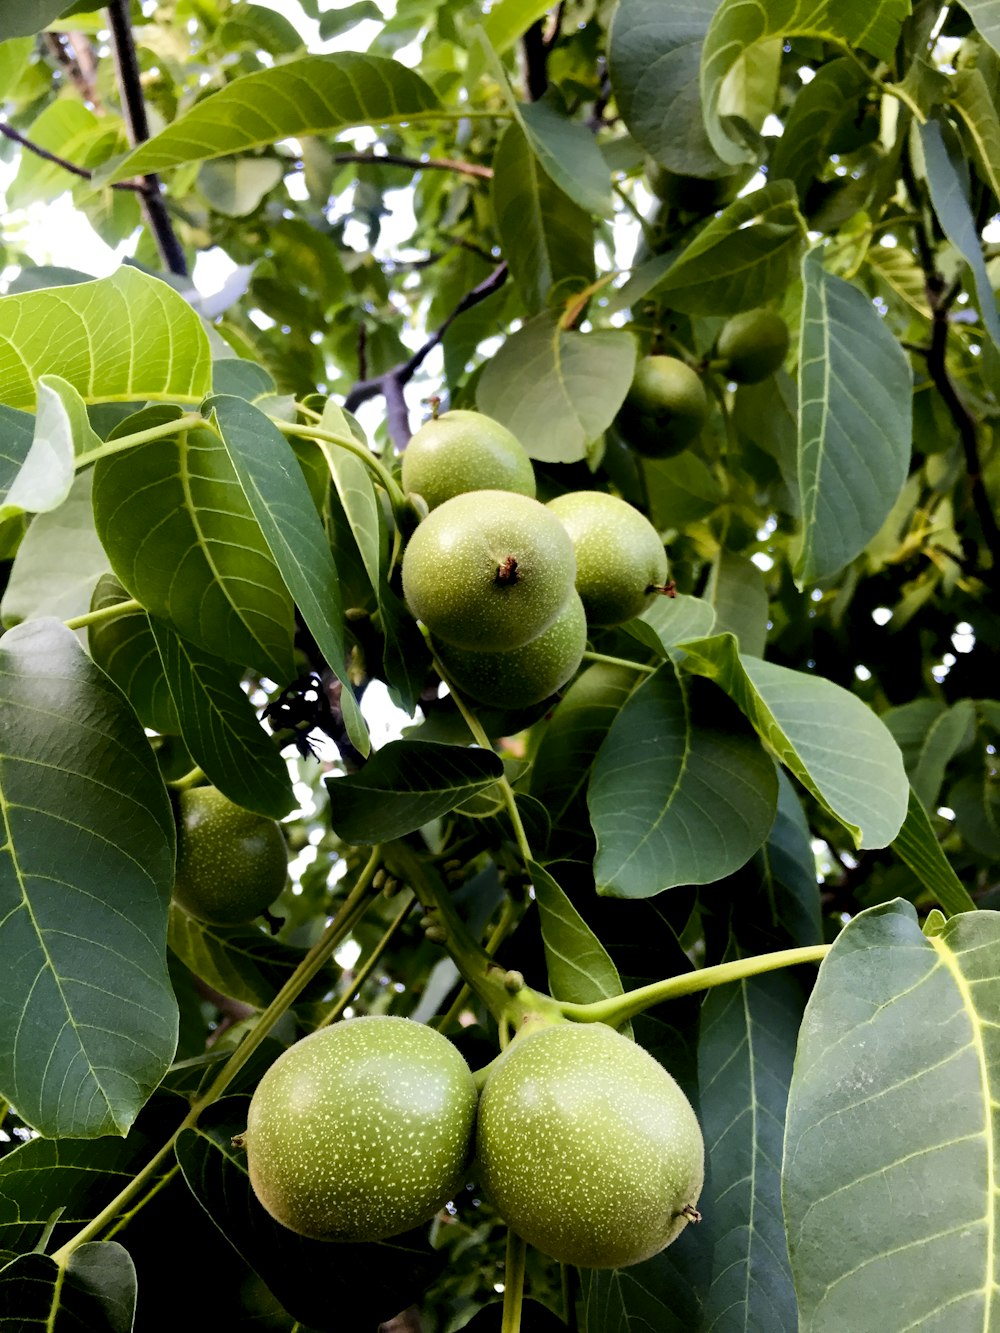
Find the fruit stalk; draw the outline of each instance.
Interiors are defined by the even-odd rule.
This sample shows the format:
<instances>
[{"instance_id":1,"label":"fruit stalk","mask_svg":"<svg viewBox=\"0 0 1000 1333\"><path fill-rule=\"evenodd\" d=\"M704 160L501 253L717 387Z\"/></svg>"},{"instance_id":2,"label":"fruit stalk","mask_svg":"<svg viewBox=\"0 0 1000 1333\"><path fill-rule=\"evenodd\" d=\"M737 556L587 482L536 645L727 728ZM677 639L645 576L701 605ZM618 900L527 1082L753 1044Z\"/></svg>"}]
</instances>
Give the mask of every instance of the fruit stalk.
<instances>
[{"instance_id":1,"label":"fruit stalk","mask_svg":"<svg viewBox=\"0 0 1000 1333\"><path fill-rule=\"evenodd\" d=\"M333 445L351 452L363 462L375 476L388 495L397 524L405 517L409 509L404 493L384 465L359 441L351 437L334 433L319 427L301 423L292 423L275 420L274 425L286 436L299 436L315 441L329 461L328 446Z\"/></svg>"},{"instance_id":2,"label":"fruit stalk","mask_svg":"<svg viewBox=\"0 0 1000 1333\"><path fill-rule=\"evenodd\" d=\"M188 413L146 430L107 441L98 447L80 454L75 458L74 465L77 471L104 458L131 448L140 444L175 435L195 427L204 427L208 424L198 412Z\"/></svg>"},{"instance_id":3,"label":"fruit stalk","mask_svg":"<svg viewBox=\"0 0 1000 1333\"><path fill-rule=\"evenodd\" d=\"M504 1273L504 1296L501 1333L520 1333L520 1328L525 1274L526 1242L511 1229L508 1229Z\"/></svg>"},{"instance_id":4,"label":"fruit stalk","mask_svg":"<svg viewBox=\"0 0 1000 1333\"><path fill-rule=\"evenodd\" d=\"M63 622L66 628L75 631L96 624L116 619L124 615L129 615L145 609L137 599L128 599L81 615L67 620Z\"/></svg>"},{"instance_id":5,"label":"fruit stalk","mask_svg":"<svg viewBox=\"0 0 1000 1333\"><path fill-rule=\"evenodd\" d=\"M337 1020L359 992L377 965L378 961L389 946L408 915L418 901L412 894L403 904L391 923L371 952L365 963L317 1026L316 1030L329 1025Z\"/></svg>"}]
</instances>

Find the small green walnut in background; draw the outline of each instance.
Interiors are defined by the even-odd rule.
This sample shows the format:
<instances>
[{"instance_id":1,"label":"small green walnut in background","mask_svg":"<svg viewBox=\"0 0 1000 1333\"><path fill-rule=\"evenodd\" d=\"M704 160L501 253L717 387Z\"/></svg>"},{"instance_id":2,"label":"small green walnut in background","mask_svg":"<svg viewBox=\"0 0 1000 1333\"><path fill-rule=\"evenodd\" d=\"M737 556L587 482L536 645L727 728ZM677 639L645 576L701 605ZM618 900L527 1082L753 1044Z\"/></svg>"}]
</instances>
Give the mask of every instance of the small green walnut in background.
<instances>
[{"instance_id":1,"label":"small green walnut in background","mask_svg":"<svg viewBox=\"0 0 1000 1333\"><path fill-rule=\"evenodd\" d=\"M650 355L639 360L634 378L618 418L618 424L625 439L638 452L648 457L661 458L674 456L688 446L700 432L708 415L708 400L702 380L695 370L678 358L664 355Z\"/></svg>"},{"instance_id":2,"label":"small green walnut in background","mask_svg":"<svg viewBox=\"0 0 1000 1333\"><path fill-rule=\"evenodd\" d=\"M754 309L736 315L729 319L721 330L716 345L716 357L721 364L720 369L727 378L739 384L756 384L778 370L783 364L789 350L789 332L786 323L777 313L764 309Z\"/></svg>"},{"instance_id":3,"label":"small green walnut in background","mask_svg":"<svg viewBox=\"0 0 1000 1333\"><path fill-rule=\"evenodd\" d=\"M213 786L201 786L182 791L178 798L178 843L173 899L189 914L208 923L218 925L239 925L253 920L271 904L284 887L287 875L287 848L279 822L237 806Z\"/></svg>"}]
</instances>

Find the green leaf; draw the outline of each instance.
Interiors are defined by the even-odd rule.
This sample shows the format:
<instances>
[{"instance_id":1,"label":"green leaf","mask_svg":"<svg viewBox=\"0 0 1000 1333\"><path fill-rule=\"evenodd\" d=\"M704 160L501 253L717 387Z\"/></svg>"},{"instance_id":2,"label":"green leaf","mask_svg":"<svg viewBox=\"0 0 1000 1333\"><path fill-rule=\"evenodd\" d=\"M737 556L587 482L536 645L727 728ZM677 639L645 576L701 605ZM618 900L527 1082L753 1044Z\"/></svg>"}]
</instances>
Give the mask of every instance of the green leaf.
<instances>
[{"instance_id":1,"label":"green leaf","mask_svg":"<svg viewBox=\"0 0 1000 1333\"><path fill-rule=\"evenodd\" d=\"M325 452L329 470L373 589L378 590L380 569L384 562L384 543L381 534L381 507L375 489L371 472L362 460L348 450L332 445ZM321 423L324 429L350 437L353 433L350 422L344 412L330 399L325 406Z\"/></svg>"},{"instance_id":2,"label":"green leaf","mask_svg":"<svg viewBox=\"0 0 1000 1333\"><path fill-rule=\"evenodd\" d=\"M73 6L66 0L35 0L29 5L22 4L19 0L8 1L0 6L0 40L29 36L42 31L54 20Z\"/></svg>"},{"instance_id":3,"label":"green leaf","mask_svg":"<svg viewBox=\"0 0 1000 1333\"><path fill-rule=\"evenodd\" d=\"M340 838L350 843L375 844L401 837L460 805L464 800L490 786L504 774L500 758L491 751L424 741L392 741L373 754L360 771L351 775L325 779L330 799L332 829Z\"/></svg>"},{"instance_id":4,"label":"green leaf","mask_svg":"<svg viewBox=\"0 0 1000 1333\"><path fill-rule=\"evenodd\" d=\"M598 938L584 920L556 880L542 867L531 861L527 866L539 912L550 993L565 1002L585 1003L624 993L617 969Z\"/></svg>"},{"instance_id":5,"label":"green leaf","mask_svg":"<svg viewBox=\"0 0 1000 1333\"><path fill-rule=\"evenodd\" d=\"M351 742L360 753L367 756L370 746L369 735L347 675L339 583L332 553L303 474L290 446L271 420L252 405L239 398L218 395L208 402L244 494L289 590L327 663L342 683L341 700L345 725Z\"/></svg>"},{"instance_id":6,"label":"green leaf","mask_svg":"<svg viewBox=\"0 0 1000 1333\"><path fill-rule=\"evenodd\" d=\"M822 942L823 936L820 897L810 831L797 792L783 770L779 770L778 804L774 822L764 846L759 854L763 886L771 913L771 924L784 932L795 945L802 947Z\"/></svg>"},{"instance_id":7,"label":"green leaf","mask_svg":"<svg viewBox=\"0 0 1000 1333\"><path fill-rule=\"evenodd\" d=\"M497 231L510 271L529 313L544 310L549 293L563 283L566 289L582 289L594 280L593 229L590 216L562 191L540 167L521 128L514 123L505 130L493 159L492 199Z\"/></svg>"},{"instance_id":8,"label":"green leaf","mask_svg":"<svg viewBox=\"0 0 1000 1333\"><path fill-rule=\"evenodd\" d=\"M207 201L215 211L229 217L243 217L255 211L267 194L280 183L285 169L281 161L271 157L246 157L231 160L211 161L203 164L198 174L198 186Z\"/></svg>"},{"instance_id":9,"label":"green leaf","mask_svg":"<svg viewBox=\"0 0 1000 1333\"><path fill-rule=\"evenodd\" d=\"M699 1047L699 1113L710 1171L699 1204L713 1252L713 1281L706 1298L705 1327L796 1332L798 1324L781 1207L781 1162L785 1112L796 1040L804 1004L801 988L787 973L773 973L710 989L702 1008Z\"/></svg>"},{"instance_id":10,"label":"green leaf","mask_svg":"<svg viewBox=\"0 0 1000 1333\"><path fill-rule=\"evenodd\" d=\"M38 513L56 509L68 498L74 482L76 456L98 446L101 442L90 426L85 404L71 384L54 375L44 375L39 378L37 407L32 444L0 510L0 520L20 511Z\"/></svg>"},{"instance_id":11,"label":"green leaf","mask_svg":"<svg viewBox=\"0 0 1000 1333\"><path fill-rule=\"evenodd\" d=\"M765 650L769 612L768 595L761 572L751 560L721 548L713 563L706 596L715 611L715 632L730 632L736 637L740 653L762 658ZM710 627L697 633L708 635L713 631Z\"/></svg>"},{"instance_id":12,"label":"green leaf","mask_svg":"<svg viewBox=\"0 0 1000 1333\"><path fill-rule=\"evenodd\" d=\"M196 976L225 995L263 1010L306 957L306 951L281 943L260 930L243 927L220 927L197 921L176 905L170 911L168 938L170 948ZM299 997L298 1003L317 1001L330 990L331 972L325 968Z\"/></svg>"},{"instance_id":13,"label":"green leaf","mask_svg":"<svg viewBox=\"0 0 1000 1333\"><path fill-rule=\"evenodd\" d=\"M621 897L647 897L677 885L709 883L739 868L762 845L773 822L777 796L775 767L751 732L723 707L719 696L682 680L670 661L640 685L623 706L596 758L587 800L599 846L594 870L599 892Z\"/></svg>"},{"instance_id":14,"label":"green leaf","mask_svg":"<svg viewBox=\"0 0 1000 1333\"><path fill-rule=\"evenodd\" d=\"M504 67L491 47L484 31L480 27L475 33L488 68L537 161L556 187L587 213L607 217L612 211L610 172L590 130L583 124L569 119L547 100L519 104L512 94Z\"/></svg>"},{"instance_id":15,"label":"green leaf","mask_svg":"<svg viewBox=\"0 0 1000 1333\"><path fill-rule=\"evenodd\" d=\"M910 777L913 789L926 809L934 809L937 805L947 765L960 751L971 745L975 731L976 719L974 703L968 699L961 699L932 722L921 742L919 756Z\"/></svg>"},{"instance_id":16,"label":"green leaf","mask_svg":"<svg viewBox=\"0 0 1000 1333\"><path fill-rule=\"evenodd\" d=\"M805 223L799 212L792 183L778 179L737 200L707 224L687 246L655 290L670 306L690 314L713 315L737 313L764 304L773 292L786 286L805 239Z\"/></svg>"},{"instance_id":17,"label":"green leaf","mask_svg":"<svg viewBox=\"0 0 1000 1333\"><path fill-rule=\"evenodd\" d=\"M814 37L863 50L886 62L892 59L903 21L910 13L909 0L774 0L765 7L744 4L741 0L722 0L713 18L704 42L700 75L702 101L707 135L716 152L726 161L734 164L750 160L753 155L743 124L725 115L728 86L751 47L777 38Z\"/></svg>"},{"instance_id":18,"label":"green leaf","mask_svg":"<svg viewBox=\"0 0 1000 1333\"><path fill-rule=\"evenodd\" d=\"M676 173L715 176L727 170L708 140L703 121L699 78L702 44L718 0L699 3L695 0L620 0L613 17L609 37L609 72L620 114L631 135L655 160Z\"/></svg>"},{"instance_id":19,"label":"green leaf","mask_svg":"<svg viewBox=\"0 0 1000 1333\"><path fill-rule=\"evenodd\" d=\"M579 1269L584 1312L584 1333L688 1333L701 1327L701 1306L674 1266L674 1250L668 1249L650 1261L627 1268L614 1270Z\"/></svg>"},{"instance_id":20,"label":"green leaf","mask_svg":"<svg viewBox=\"0 0 1000 1333\"><path fill-rule=\"evenodd\" d=\"M790 179L801 196L829 157L828 144L844 113L844 108L854 102L868 85L864 69L851 59L843 57L822 65L808 84L798 91L792 103L783 135L776 141L768 175L775 180Z\"/></svg>"},{"instance_id":21,"label":"green leaf","mask_svg":"<svg viewBox=\"0 0 1000 1333\"><path fill-rule=\"evenodd\" d=\"M194 428L99 460L94 469L94 516L98 532L118 579L147 610L212 655L266 672L279 682L288 682L296 674L292 649L294 626L292 601L250 504L247 500L223 441L208 426ZM139 418L143 425L165 417L161 408ZM243 403L246 410L267 421L255 408ZM124 424L135 429L137 417Z\"/></svg>"},{"instance_id":22,"label":"green leaf","mask_svg":"<svg viewBox=\"0 0 1000 1333\"><path fill-rule=\"evenodd\" d=\"M77 1137L124 1134L171 1061L177 1036L177 1010L165 963L166 910L173 879L173 819L159 772L142 730L121 694L85 655L73 634L56 621L40 620L12 629L0 641L0 693L6 721L0 785L5 827L5 853L0 871L0 955L9 995L16 998L0 1034L0 1084L4 1096L28 1123L47 1135Z\"/></svg>"},{"instance_id":23,"label":"green leaf","mask_svg":"<svg viewBox=\"0 0 1000 1333\"><path fill-rule=\"evenodd\" d=\"M49 104L24 132L32 143L84 169L94 165L116 149L122 124L118 117L98 116L80 101L72 98L63 98ZM8 206L16 210L35 202L50 202L74 187L86 189L81 179L61 166L31 152L22 152L15 177L8 192Z\"/></svg>"},{"instance_id":24,"label":"green leaf","mask_svg":"<svg viewBox=\"0 0 1000 1333\"><path fill-rule=\"evenodd\" d=\"M978 165L994 194L1000 196L1000 120L985 78L978 68L958 70L951 78L951 104L960 117L974 149Z\"/></svg>"},{"instance_id":25,"label":"green leaf","mask_svg":"<svg viewBox=\"0 0 1000 1333\"><path fill-rule=\"evenodd\" d=\"M27 1329L34 1327L57 1330L85 1330L89 1333L132 1333L137 1293L136 1271L128 1251L116 1241L85 1243L73 1252L64 1268L44 1254L22 1255L0 1271L0 1323L12 1328Z\"/></svg>"},{"instance_id":26,"label":"green leaf","mask_svg":"<svg viewBox=\"0 0 1000 1333\"><path fill-rule=\"evenodd\" d=\"M931 940L922 935L913 906L899 900L864 911L848 923L824 961L803 1022L789 1097L782 1194L803 1333L864 1328L991 1328L997 1319L993 1245L998 1189L995 1147L998 1093L993 1033L1000 989L996 966L1000 941L1000 914L984 910L956 916Z\"/></svg>"},{"instance_id":27,"label":"green leaf","mask_svg":"<svg viewBox=\"0 0 1000 1333\"><path fill-rule=\"evenodd\" d=\"M865 265L894 293L900 297L913 310L924 319L931 319L931 311L927 300L926 283L922 269L910 250L902 246L889 247L879 244L870 247L865 256Z\"/></svg>"},{"instance_id":28,"label":"green leaf","mask_svg":"<svg viewBox=\"0 0 1000 1333\"><path fill-rule=\"evenodd\" d=\"M29 618L49 615L61 620L81 615L89 611L92 594L98 580L109 568L108 560L94 527L92 499L93 472L89 470L77 475L68 498L57 510L42 514L33 519L17 551L14 566L0 606L4 624L8 626Z\"/></svg>"},{"instance_id":29,"label":"green leaf","mask_svg":"<svg viewBox=\"0 0 1000 1333\"><path fill-rule=\"evenodd\" d=\"M995 860L1000 857L1000 799L997 794L995 782L985 775L968 775L955 784L948 792L948 803L954 809L956 826L963 839L980 855Z\"/></svg>"},{"instance_id":30,"label":"green leaf","mask_svg":"<svg viewBox=\"0 0 1000 1333\"><path fill-rule=\"evenodd\" d=\"M905 483L910 459L912 424L912 371L905 353L862 291L824 271L821 250L811 250L803 261L804 295L799 387L799 486L802 510L801 548L793 571L800 587L839 573L879 531Z\"/></svg>"},{"instance_id":31,"label":"green leaf","mask_svg":"<svg viewBox=\"0 0 1000 1333\"><path fill-rule=\"evenodd\" d=\"M673 597L658 597L641 615L623 626L634 638L661 656L668 656L677 645L688 638L711 635L716 621L716 613L709 601L684 594L678 594Z\"/></svg>"},{"instance_id":32,"label":"green leaf","mask_svg":"<svg viewBox=\"0 0 1000 1333\"><path fill-rule=\"evenodd\" d=\"M6 99L22 76L31 56L35 44L31 36L9 38L7 27L19 8L16 4L0 5L0 97Z\"/></svg>"},{"instance_id":33,"label":"green leaf","mask_svg":"<svg viewBox=\"0 0 1000 1333\"><path fill-rule=\"evenodd\" d=\"M30 414L0 405L0 501L7 510L6 498L20 473L30 451L34 437L35 421Z\"/></svg>"},{"instance_id":34,"label":"green leaf","mask_svg":"<svg viewBox=\"0 0 1000 1333\"><path fill-rule=\"evenodd\" d=\"M211 782L237 805L278 820L295 808L295 800L288 770L268 732L263 729L240 683L241 670L229 661L216 658L180 637L167 625L150 616L149 622L179 722L181 736L193 760L202 768Z\"/></svg>"},{"instance_id":35,"label":"green leaf","mask_svg":"<svg viewBox=\"0 0 1000 1333\"><path fill-rule=\"evenodd\" d=\"M115 401L197 402L210 390L211 366L208 339L201 318L172 287L133 268L123 267L110 277L73 285L71 297L56 287L0 297L0 400L12 406L33 411L39 375L55 373L71 384L88 403Z\"/></svg>"},{"instance_id":36,"label":"green leaf","mask_svg":"<svg viewBox=\"0 0 1000 1333\"><path fill-rule=\"evenodd\" d=\"M698 522L714 511L725 499L725 492L715 474L704 461L688 448L675 457L668 459L642 459L642 466L649 497L649 515L654 525L659 529L681 528Z\"/></svg>"},{"instance_id":37,"label":"green leaf","mask_svg":"<svg viewBox=\"0 0 1000 1333\"><path fill-rule=\"evenodd\" d=\"M910 788L906 819L892 844L895 851L916 876L922 885L949 914L975 910L976 905L946 858L936 837L928 815L915 791Z\"/></svg>"},{"instance_id":38,"label":"green leaf","mask_svg":"<svg viewBox=\"0 0 1000 1333\"><path fill-rule=\"evenodd\" d=\"M963 7L979 33L994 50L1000 53L1000 0L967 0Z\"/></svg>"},{"instance_id":39,"label":"green leaf","mask_svg":"<svg viewBox=\"0 0 1000 1333\"><path fill-rule=\"evenodd\" d=\"M640 678L637 672L605 663L596 663L585 670L570 686L543 731L530 772L530 794L543 803L550 817L553 833L571 835L579 828L589 828L585 794L595 756L619 710Z\"/></svg>"},{"instance_id":40,"label":"green leaf","mask_svg":"<svg viewBox=\"0 0 1000 1333\"><path fill-rule=\"evenodd\" d=\"M180 725L147 615L144 611L135 611L109 620L100 621L88 626L88 647L95 664L105 672L123 692L143 725L163 734L178 734ZM127 592L112 573L101 576L95 589L90 610L101 610L129 600Z\"/></svg>"},{"instance_id":41,"label":"green leaf","mask_svg":"<svg viewBox=\"0 0 1000 1333\"><path fill-rule=\"evenodd\" d=\"M547 462L575 462L585 457L588 445L597 440L614 419L631 385L636 359L636 344L629 333L611 331L584 333L561 330L559 313L547 312L531 320L509 337L487 364L477 386L478 409L507 426L534 459Z\"/></svg>"},{"instance_id":42,"label":"green leaf","mask_svg":"<svg viewBox=\"0 0 1000 1333\"><path fill-rule=\"evenodd\" d=\"M884 724L859 698L828 680L740 654L733 634L682 643L687 667L716 681L745 714L769 749L853 837L858 847L883 847L892 841L903 823L909 789L898 747Z\"/></svg>"},{"instance_id":43,"label":"green leaf","mask_svg":"<svg viewBox=\"0 0 1000 1333\"><path fill-rule=\"evenodd\" d=\"M534 23L545 16L551 7L550 0L499 0L491 6L483 24L484 30L495 52L500 55L513 46L516 40Z\"/></svg>"},{"instance_id":44,"label":"green leaf","mask_svg":"<svg viewBox=\"0 0 1000 1333\"><path fill-rule=\"evenodd\" d=\"M366 1326L375 1327L391 1313L412 1304L443 1268L446 1258L432 1250L425 1229L373 1244L337 1243L332 1252L330 1242L305 1239L274 1221L257 1201L250 1187L244 1151L233 1147L231 1139L245 1128L249 1098L228 1097L201 1115L197 1128L184 1131L177 1142L177 1159L189 1188L230 1244L234 1246L289 1313L305 1328L330 1328L332 1311L350 1310Z\"/></svg>"},{"instance_id":45,"label":"green leaf","mask_svg":"<svg viewBox=\"0 0 1000 1333\"><path fill-rule=\"evenodd\" d=\"M994 345L1000 348L1000 316L997 311L997 303L983 257L979 233L968 201L965 195L960 174L950 156L940 123L927 120L920 128L920 139L923 150L931 200L942 230L968 263L971 268L982 319Z\"/></svg>"},{"instance_id":46,"label":"green leaf","mask_svg":"<svg viewBox=\"0 0 1000 1333\"><path fill-rule=\"evenodd\" d=\"M236 79L217 92L194 105L169 126L114 164L106 183L255 149L292 137L333 133L352 126L396 124L423 120L441 112L434 90L416 73L393 59L351 52L304 56Z\"/></svg>"}]
</instances>

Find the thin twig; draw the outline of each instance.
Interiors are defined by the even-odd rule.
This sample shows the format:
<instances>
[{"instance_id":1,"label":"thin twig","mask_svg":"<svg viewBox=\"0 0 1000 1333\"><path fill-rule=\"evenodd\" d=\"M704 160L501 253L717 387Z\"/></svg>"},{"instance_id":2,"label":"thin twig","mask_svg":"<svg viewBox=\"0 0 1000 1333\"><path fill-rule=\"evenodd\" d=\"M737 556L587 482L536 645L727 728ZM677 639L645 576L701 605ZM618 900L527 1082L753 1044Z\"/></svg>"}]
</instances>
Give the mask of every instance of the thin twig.
<instances>
[{"instance_id":1,"label":"thin twig","mask_svg":"<svg viewBox=\"0 0 1000 1333\"><path fill-rule=\"evenodd\" d=\"M82 179L91 180L93 175L91 171L67 160L35 143L6 122L0 122L0 135L20 145L28 151L42 159L52 163ZM142 194L146 194L147 188L143 182L118 182L111 186L115 189L130 190Z\"/></svg>"},{"instance_id":2,"label":"thin twig","mask_svg":"<svg viewBox=\"0 0 1000 1333\"><path fill-rule=\"evenodd\" d=\"M150 138L137 55L131 25L130 11L127 0L111 0L107 8L112 50L117 74L123 113L131 142L134 147ZM170 218L157 176L149 173L144 179L146 187L141 196L145 215L163 263L170 272L180 276L188 276L187 260Z\"/></svg>"},{"instance_id":3,"label":"thin twig","mask_svg":"<svg viewBox=\"0 0 1000 1333\"><path fill-rule=\"evenodd\" d=\"M411 168L415 170L436 170L449 171L486 180L492 179L494 174L493 169L489 166L450 159L422 159L396 154L378 154L358 151L337 153L333 157L333 162L339 164L354 163L380 165L393 165Z\"/></svg>"},{"instance_id":4,"label":"thin twig","mask_svg":"<svg viewBox=\"0 0 1000 1333\"><path fill-rule=\"evenodd\" d=\"M363 403L380 394L386 398L390 435L397 449L402 449L410 436L403 391L431 351L440 343L451 324L463 313L485 300L502 286L507 276L507 263L503 262L497 266L491 274L463 297L442 323L410 357L379 376L357 382L345 398L344 409L352 413Z\"/></svg>"}]
</instances>

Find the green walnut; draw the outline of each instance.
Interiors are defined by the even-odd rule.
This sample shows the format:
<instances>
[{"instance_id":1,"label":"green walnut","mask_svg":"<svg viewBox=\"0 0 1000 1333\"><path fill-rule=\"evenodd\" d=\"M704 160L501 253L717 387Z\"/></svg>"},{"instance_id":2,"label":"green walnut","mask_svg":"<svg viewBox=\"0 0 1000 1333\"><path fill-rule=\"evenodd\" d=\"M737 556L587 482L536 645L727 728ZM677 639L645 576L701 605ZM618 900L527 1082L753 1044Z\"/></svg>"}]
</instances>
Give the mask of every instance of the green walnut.
<instances>
[{"instance_id":1,"label":"green walnut","mask_svg":"<svg viewBox=\"0 0 1000 1333\"><path fill-rule=\"evenodd\" d=\"M640 614L662 590L667 578L667 559L662 540L650 522L641 512L618 497L599 491L569 492L549 502L548 507L566 527L574 547L576 562L576 588L583 602L588 623L597 626L614 626L625 622Z\"/></svg>"},{"instance_id":2,"label":"green walnut","mask_svg":"<svg viewBox=\"0 0 1000 1333\"><path fill-rule=\"evenodd\" d=\"M421 522L407 544L402 565L403 592L410 612L424 623L435 639L457 647L487 652L509 651L522 646L548 628L566 604L574 584L575 562L571 540L559 520L534 498L511 492L483 490L464 493L445 501Z\"/></svg>"},{"instance_id":3,"label":"green walnut","mask_svg":"<svg viewBox=\"0 0 1000 1333\"><path fill-rule=\"evenodd\" d=\"M745 171L709 178L677 173L663 166L651 158L646 158L646 174L651 192L664 203L683 212L703 215L723 207L734 198L747 177Z\"/></svg>"},{"instance_id":4,"label":"green walnut","mask_svg":"<svg viewBox=\"0 0 1000 1333\"><path fill-rule=\"evenodd\" d=\"M722 364L721 371L729 379L740 384L753 384L761 381L781 368L789 350L789 330L784 320L774 312L763 309L755 309L735 315L726 322L719 335L716 346L716 356Z\"/></svg>"},{"instance_id":5,"label":"green walnut","mask_svg":"<svg viewBox=\"0 0 1000 1333\"><path fill-rule=\"evenodd\" d=\"M213 925L237 925L251 921L273 902L285 885L287 874L287 849L280 825L274 820L235 805L215 787L205 786L181 791L178 800L178 840L173 899L191 915Z\"/></svg>"},{"instance_id":6,"label":"green walnut","mask_svg":"<svg viewBox=\"0 0 1000 1333\"><path fill-rule=\"evenodd\" d=\"M394 1236L429 1221L462 1185L471 1153L477 1094L471 1071L455 1046L432 1028L402 1017L372 1016L350 1019L316 1031L287 1049L264 1074L249 1105L247 1131L236 1141L246 1149L250 1181L257 1199L275 1220L300 1235L322 1240L367 1242Z\"/></svg>"},{"instance_id":7,"label":"green walnut","mask_svg":"<svg viewBox=\"0 0 1000 1333\"><path fill-rule=\"evenodd\" d=\"M556 692L576 673L586 646L587 624L583 603L578 595L572 592L564 608L549 627L538 636L520 647L507 652L485 652L455 648L443 643L437 645L437 653L446 672L459 691L478 701L503 709L521 709L542 701Z\"/></svg>"},{"instance_id":8,"label":"green walnut","mask_svg":"<svg viewBox=\"0 0 1000 1333\"><path fill-rule=\"evenodd\" d=\"M401 481L404 491L422 495L430 511L457 494L485 489L515 492L534 498L536 492L533 466L524 448L508 429L489 417L474 411L455 409L425 423L411 438L402 457Z\"/></svg>"},{"instance_id":9,"label":"green walnut","mask_svg":"<svg viewBox=\"0 0 1000 1333\"><path fill-rule=\"evenodd\" d=\"M495 1064L481 1096L476 1143L482 1184L508 1225L524 1239L554 1260L589 1268L623 1267L646 1260L670 1244L697 1214L696 1205L704 1177L704 1141L692 1107L676 1082L648 1052L604 1024L558 1023L518 1035Z\"/></svg>"},{"instance_id":10,"label":"green walnut","mask_svg":"<svg viewBox=\"0 0 1000 1333\"><path fill-rule=\"evenodd\" d=\"M618 419L622 433L630 445L643 455L656 458L672 457L686 448L702 429L708 414L708 400L702 380L692 368L678 358L664 355L653 355L641 358Z\"/></svg>"}]
</instances>

